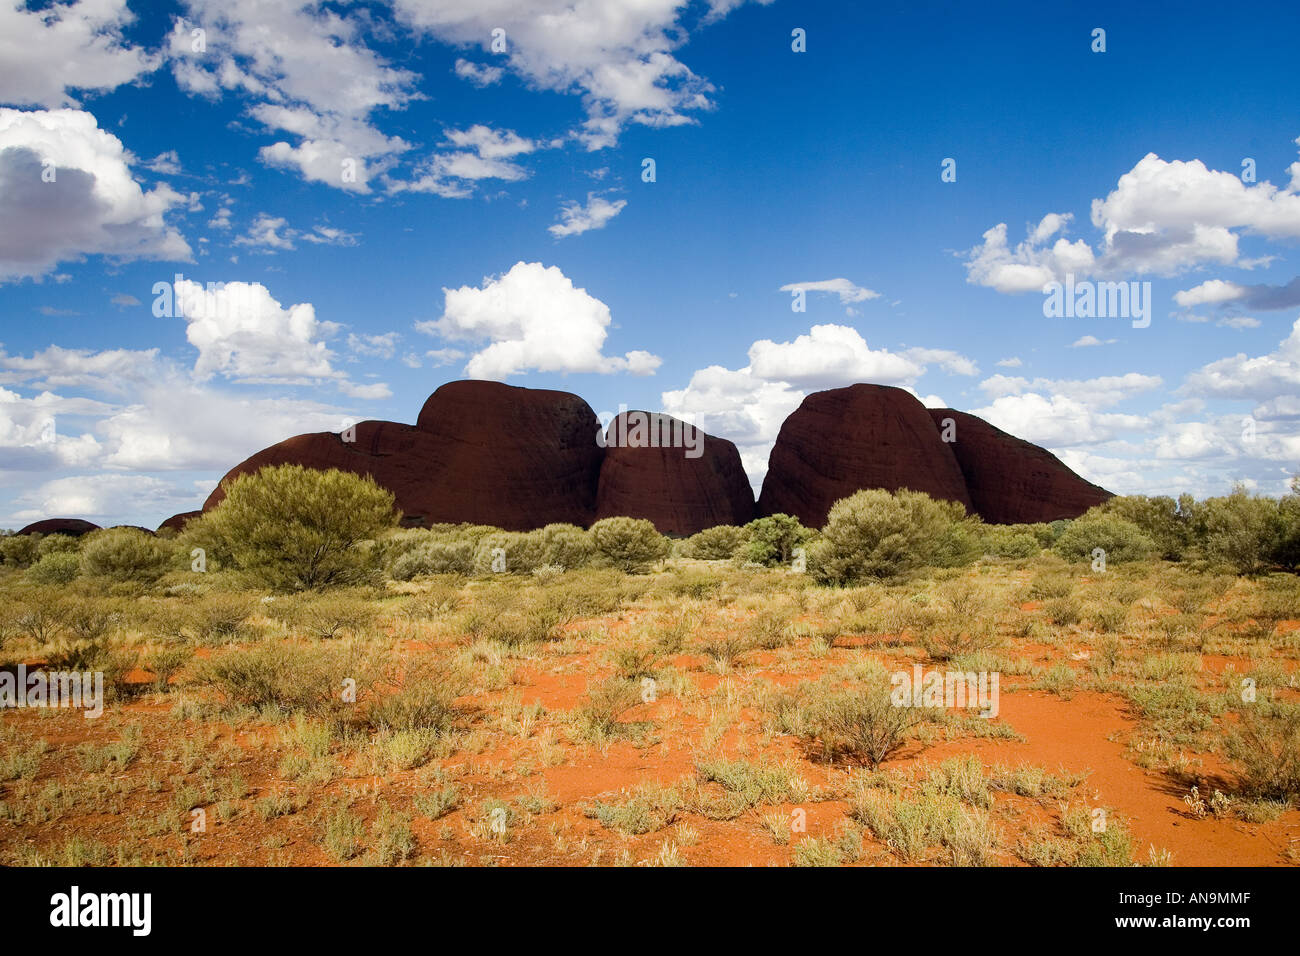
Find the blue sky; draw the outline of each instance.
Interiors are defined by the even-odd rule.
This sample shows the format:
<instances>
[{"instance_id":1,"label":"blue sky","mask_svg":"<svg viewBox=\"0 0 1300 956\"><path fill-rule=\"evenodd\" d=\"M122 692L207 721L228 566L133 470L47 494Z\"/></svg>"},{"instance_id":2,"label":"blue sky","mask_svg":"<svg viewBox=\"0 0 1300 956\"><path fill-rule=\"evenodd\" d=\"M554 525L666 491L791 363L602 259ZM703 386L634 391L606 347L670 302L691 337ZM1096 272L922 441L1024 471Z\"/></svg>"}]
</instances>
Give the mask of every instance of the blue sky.
<instances>
[{"instance_id":1,"label":"blue sky","mask_svg":"<svg viewBox=\"0 0 1300 956\"><path fill-rule=\"evenodd\" d=\"M1294 45L1300 14L1294 4L1259 4L1240 17L1200 3L1139 10L1128 4L874 4L737 0L397 0L393 3L135 2L27 3L0 1L0 528L54 514L150 525L199 504L230 465L278 439L371 417L410 421L440 383L470 376L578 392L600 413L636 406L680 414L737 443L756 487L780 423L808 392L864 380L911 388L923 401L966 409L1051 450L1086 477L1118 492L1221 494L1237 481L1279 495L1300 459L1300 267L1300 95ZM1081 282L1150 282L1150 320L1045 317L1043 285L1069 275ZM171 309L155 309L157 283L173 285ZM943 160L955 160L955 182L941 178Z\"/></svg>"}]
</instances>

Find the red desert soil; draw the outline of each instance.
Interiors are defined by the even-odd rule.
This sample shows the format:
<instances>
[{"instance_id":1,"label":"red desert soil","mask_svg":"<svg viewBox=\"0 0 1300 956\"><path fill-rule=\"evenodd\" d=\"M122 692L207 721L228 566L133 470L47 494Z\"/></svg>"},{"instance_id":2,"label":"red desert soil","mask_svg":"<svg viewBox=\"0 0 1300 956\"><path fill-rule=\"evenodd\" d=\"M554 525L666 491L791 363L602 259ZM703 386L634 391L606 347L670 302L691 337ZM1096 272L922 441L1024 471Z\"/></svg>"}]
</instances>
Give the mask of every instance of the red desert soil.
<instances>
[{"instance_id":1,"label":"red desert soil","mask_svg":"<svg viewBox=\"0 0 1300 956\"><path fill-rule=\"evenodd\" d=\"M787 865L799 839L835 836L848 816L845 800L803 801L808 831L779 846L763 828L764 816L791 814L791 804L765 805L723 822L684 812L666 829L631 837L606 828L583 812L592 800L623 800L643 784L671 785L694 774L696 762L706 752L737 758L794 763L813 789L844 782L843 771L814 760L795 738L762 734L762 715L749 704L741 705L716 742L703 746L711 714L731 682L740 688L762 679L782 686L813 678L849 661L842 652L876 656L895 668L911 665L897 650L842 638L834 660L797 654L784 668L773 653L756 654L739 671L721 676L699 655L679 654L674 661L704 695L720 692L702 711L669 694L630 710L624 721L651 721L656 739L641 747L619 740L604 748L569 744L563 732L550 738L558 760L540 759L539 735L495 734L481 751L456 754L437 763L455 772L465 796L462 805L437 821L414 815L411 824L424 858L440 853L468 862L506 865L612 863L625 853L633 860L652 859L683 822L699 835L678 847L681 858L693 865ZM1188 787L1167 774L1137 767L1127 746L1140 722L1118 696L1081 690L1066 697L1012 685L1003 684L999 715L1023 740L964 736L929 744L912 743L885 767L906 769L972 754L988 765L1039 766L1050 772L1089 773L1073 800L1111 808L1125 819L1133 837L1135 860L1146 861L1148 847L1170 851L1173 866L1272 866L1294 864L1300 833L1300 811L1292 810L1265 824L1192 815L1182 799ZM142 724L144 753L158 753L185 737L230 741L244 752L237 769L249 786L248 808L230 824L216 822L204 837L190 842L190 863L328 865L310 811L271 821L259 820L250 803L273 793L294 795L302 789L277 770L279 728L172 722L170 700L150 697L121 709ZM471 702L490 715L504 696L546 707L543 725L581 704L588 682L611 671L602 647L594 646L560 654L545 650L532 657L507 661L508 687ZM83 721L77 714L6 714L56 748L35 784L80 776L73 756L78 743L102 745L117 738L122 722ZM353 807L371 825L379 797L401 806L419 791L419 770L369 776L350 764L312 799L314 807L347 788L362 794ZM506 844L469 838L475 811L486 798L513 800L542 784L553 809L540 814ZM77 834L113 845L129 838L130 828L113 815L71 813L49 828L9 828L6 839L51 845ZM1008 832L997 860L1010 866L1020 863L1008 850L1030 825L1053 824L1057 807L1001 794L997 804L1014 812L997 823ZM1215 757L1201 753L1195 774L1230 791L1231 778ZM902 865L896 854L867 835L860 865ZM137 769L130 795L166 813L168 792L150 796L141 789ZM1227 662L1247 673L1250 660L1206 656L1207 671L1219 671ZM1017 656L1047 654L1051 646L1019 642ZM590 622L620 631L630 623L625 616ZM525 776L506 772L523 762L533 768ZM153 858L181 863L177 849ZM278 849L267 851L267 840L278 836Z\"/></svg>"},{"instance_id":2,"label":"red desert soil","mask_svg":"<svg viewBox=\"0 0 1300 956\"><path fill-rule=\"evenodd\" d=\"M1022 742L999 740L959 740L929 748L922 758L932 762L954 755L974 753L986 763L1031 764L1053 770L1091 771L1083 791L1095 796L1095 805L1117 808L1129 820L1137 857L1144 858L1148 844L1172 852L1175 866L1280 866L1289 841L1300 837L1300 812L1291 811L1269 824L1254 825L1234 820L1194 819L1182 798L1184 794L1165 775L1136 766L1127 756L1123 741L1137 728L1123 701L1111 695L1078 691L1069 700L1036 690L1001 694L1000 716L1026 739ZM1221 768L1210 765L1202 770L1214 777Z\"/></svg>"}]
</instances>

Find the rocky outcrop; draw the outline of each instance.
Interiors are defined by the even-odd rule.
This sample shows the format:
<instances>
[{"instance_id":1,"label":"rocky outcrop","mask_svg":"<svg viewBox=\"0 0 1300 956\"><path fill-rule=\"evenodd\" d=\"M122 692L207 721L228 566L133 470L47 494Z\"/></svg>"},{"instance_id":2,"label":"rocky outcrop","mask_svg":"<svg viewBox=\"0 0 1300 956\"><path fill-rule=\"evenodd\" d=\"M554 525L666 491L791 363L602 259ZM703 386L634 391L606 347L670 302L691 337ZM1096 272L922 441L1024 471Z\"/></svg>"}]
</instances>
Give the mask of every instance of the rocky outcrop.
<instances>
[{"instance_id":1,"label":"rocky outcrop","mask_svg":"<svg viewBox=\"0 0 1300 956\"><path fill-rule=\"evenodd\" d=\"M414 425L382 421L365 421L342 433L322 432L295 436L263 450L233 468L222 481L266 466L291 463L368 475L392 492L408 526L469 522L523 531L558 522L587 526L599 518L621 515L650 519L664 533L687 535L718 524L744 524L757 514L790 513L811 527L821 527L833 502L864 488L911 489L958 502L992 522L1034 521L1076 516L1109 495L1075 475L1046 450L1014 438L968 413L928 409L900 388L862 384L811 394L781 427L757 507L734 444L688 429L668 416L624 412L605 432L587 402L568 392L522 388L480 380L444 384L427 400ZM203 505L207 511L223 500L224 490L218 486ZM179 529L195 513L185 513L163 523ZM944 441L940 428L953 418L953 441Z\"/></svg>"},{"instance_id":2,"label":"rocky outcrop","mask_svg":"<svg viewBox=\"0 0 1300 956\"><path fill-rule=\"evenodd\" d=\"M427 457L423 511L433 521L490 524L510 530L527 530L558 521L586 526L594 520L596 492L603 452L596 440L601 425L593 410L578 396L567 392L516 387L493 382L459 381L446 384L435 391L422 408L415 426L433 450Z\"/></svg>"},{"instance_id":3,"label":"rocky outcrop","mask_svg":"<svg viewBox=\"0 0 1300 956\"><path fill-rule=\"evenodd\" d=\"M669 416L639 411L623 412L611 422L605 433L605 454L599 477L595 518L626 516L650 520L662 533L686 536L715 525L743 525L754 518L754 496L734 443L707 435L702 430Z\"/></svg>"},{"instance_id":4,"label":"rocky outcrop","mask_svg":"<svg viewBox=\"0 0 1300 956\"><path fill-rule=\"evenodd\" d=\"M597 484L603 453L595 438L600 429L598 417L580 397L564 392L513 387L497 383L461 381L442 386L426 401L415 426L377 420L361 422L343 434L326 432L296 436L262 450L231 470L222 481L271 465L294 463L317 469L335 468L371 477L392 492L408 526L464 522L493 525L510 530L527 530L557 521L585 525L593 520ZM220 485L204 503L205 512L220 503L225 493Z\"/></svg>"},{"instance_id":5,"label":"rocky outcrop","mask_svg":"<svg viewBox=\"0 0 1300 956\"><path fill-rule=\"evenodd\" d=\"M160 533L166 529L173 530L177 532L183 531L186 524L191 520L202 515L202 510L195 510L176 514L162 522L156 530Z\"/></svg>"},{"instance_id":6,"label":"rocky outcrop","mask_svg":"<svg viewBox=\"0 0 1300 956\"><path fill-rule=\"evenodd\" d=\"M760 515L784 513L796 516L805 526L821 528L833 503L864 488L881 488L892 491L904 488L927 493L933 497L957 501L970 509L972 504L963 475L950 448L940 440L939 431L922 403L904 389L886 386L861 384L810 394L784 422L770 456L758 504Z\"/></svg>"},{"instance_id":7,"label":"rocky outcrop","mask_svg":"<svg viewBox=\"0 0 1300 956\"><path fill-rule=\"evenodd\" d=\"M15 533L19 535L34 534L49 535L60 534L77 537L95 530L99 530L100 526L86 520L73 518L48 518L29 524Z\"/></svg>"},{"instance_id":8,"label":"rocky outcrop","mask_svg":"<svg viewBox=\"0 0 1300 956\"><path fill-rule=\"evenodd\" d=\"M927 409L943 437L945 430L953 440L948 443L963 474L973 508L986 522L1003 524L1045 522L1075 517L1112 497L1110 492L1081 478L1046 449L1010 435L976 416L951 409Z\"/></svg>"}]
</instances>

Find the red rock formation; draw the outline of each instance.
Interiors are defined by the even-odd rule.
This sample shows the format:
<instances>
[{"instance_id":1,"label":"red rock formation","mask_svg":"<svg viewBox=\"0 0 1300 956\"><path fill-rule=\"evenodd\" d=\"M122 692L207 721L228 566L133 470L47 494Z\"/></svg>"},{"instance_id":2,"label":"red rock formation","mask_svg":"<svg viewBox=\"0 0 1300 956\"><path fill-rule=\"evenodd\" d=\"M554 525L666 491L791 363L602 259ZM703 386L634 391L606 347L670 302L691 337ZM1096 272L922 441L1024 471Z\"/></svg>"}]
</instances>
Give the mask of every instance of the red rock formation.
<instances>
[{"instance_id":1,"label":"red rock formation","mask_svg":"<svg viewBox=\"0 0 1300 956\"><path fill-rule=\"evenodd\" d=\"M161 523L157 529L158 533L166 529L171 529L178 532L183 531L186 524L191 520L203 514L202 510L198 510L179 513L170 517Z\"/></svg>"},{"instance_id":2,"label":"red rock formation","mask_svg":"<svg viewBox=\"0 0 1300 956\"><path fill-rule=\"evenodd\" d=\"M703 455L688 458L684 448L600 446L600 423L583 399L566 392L520 388L484 381L459 381L442 386L426 401L415 426L381 421L360 422L346 436L328 432L300 435L264 449L231 470L227 478L269 465L291 463L369 475L393 493L407 525L471 522L524 531L557 521L586 526L598 518L619 514L650 519L662 532L686 535L716 524L743 524L755 514L788 513L820 528L832 503L862 488L913 489L960 502L991 521L1033 521L1075 516L1109 494L1081 480L1045 450L1008 435L965 413L926 409L910 393L896 388L862 384L809 395L782 427L756 509L734 444L704 435ZM957 442L942 442L939 425L946 416L956 420ZM225 496L219 486L203 505L208 511ZM193 512L170 518L163 526L181 527ZM654 422L676 421L665 416L650 416Z\"/></svg>"},{"instance_id":3,"label":"red rock formation","mask_svg":"<svg viewBox=\"0 0 1300 956\"><path fill-rule=\"evenodd\" d=\"M48 535L60 534L78 537L91 531L97 530L101 527L84 519L67 518L50 518L31 523L15 533L19 535L34 534Z\"/></svg>"},{"instance_id":4,"label":"red rock formation","mask_svg":"<svg viewBox=\"0 0 1300 956\"><path fill-rule=\"evenodd\" d=\"M228 479L272 465L297 464L323 470L333 468L361 475L369 474L381 485L394 494L407 522L411 524L422 523L427 501L425 476L431 459L439 453L436 443L413 426L383 421L364 421L351 428L346 436L330 432L311 433L292 437L260 451L231 470L204 503L203 511L211 510L225 498L224 482Z\"/></svg>"},{"instance_id":5,"label":"red rock formation","mask_svg":"<svg viewBox=\"0 0 1300 956\"><path fill-rule=\"evenodd\" d=\"M947 419L951 419L953 441L949 444L964 476L974 510L987 522L1003 524L1045 522L1076 517L1111 497L1111 493L1081 478L1046 449L1010 435L976 416L951 409L928 409L929 414L942 434Z\"/></svg>"},{"instance_id":6,"label":"red rock formation","mask_svg":"<svg viewBox=\"0 0 1300 956\"><path fill-rule=\"evenodd\" d=\"M734 443L713 437L670 416L634 411L621 414L611 422L605 433L606 449L597 491L596 519L619 515L650 520L661 533L686 536L716 525L743 525L754 518L753 494Z\"/></svg>"},{"instance_id":7,"label":"red rock formation","mask_svg":"<svg viewBox=\"0 0 1300 956\"><path fill-rule=\"evenodd\" d=\"M369 476L394 494L405 524L417 526L443 522L468 522L494 525L510 530L527 530L557 521L586 525L593 520L597 480L603 453L596 440L600 422L585 401L570 393L514 387L492 382L460 381L441 386L426 402L415 426L382 421L361 422L345 436L328 432L296 436L262 450L231 470L223 480L270 465L293 463L321 469L335 468ZM221 501L225 493L219 486L203 505L206 512Z\"/></svg>"},{"instance_id":8,"label":"red rock formation","mask_svg":"<svg viewBox=\"0 0 1300 956\"><path fill-rule=\"evenodd\" d=\"M585 526L592 522L596 504L596 490L603 452L595 440L601 426L593 410L579 396L560 391L523 388L488 381L455 381L438 388L421 409L416 426L438 451L431 457L424 481L428 482L426 511L433 521L492 524L510 530L527 530L560 521Z\"/></svg>"},{"instance_id":9,"label":"red rock formation","mask_svg":"<svg viewBox=\"0 0 1300 956\"><path fill-rule=\"evenodd\" d=\"M857 383L851 386L810 394L783 424L773 448L758 505L759 514L791 513L808 527L821 528L833 503L864 488L909 489L972 506L963 475L950 448L942 442L937 428L921 402L901 388Z\"/></svg>"}]
</instances>

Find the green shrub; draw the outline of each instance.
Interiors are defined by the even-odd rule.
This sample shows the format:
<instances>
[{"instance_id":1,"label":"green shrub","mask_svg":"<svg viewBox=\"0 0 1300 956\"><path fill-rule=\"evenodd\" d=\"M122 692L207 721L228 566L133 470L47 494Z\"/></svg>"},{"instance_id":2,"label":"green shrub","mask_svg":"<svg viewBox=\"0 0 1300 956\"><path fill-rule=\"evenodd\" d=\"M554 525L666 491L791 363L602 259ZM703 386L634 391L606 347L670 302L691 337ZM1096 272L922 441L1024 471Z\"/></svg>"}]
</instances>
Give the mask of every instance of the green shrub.
<instances>
[{"instance_id":1,"label":"green shrub","mask_svg":"<svg viewBox=\"0 0 1300 956\"><path fill-rule=\"evenodd\" d=\"M1293 802L1300 798L1300 708L1294 707L1266 716L1250 711L1243 713L1241 723L1228 737L1228 755L1239 764L1242 791L1249 796L1262 799L1275 799Z\"/></svg>"},{"instance_id":2,"label":"green shrub","mask_svg":"<svg viewBox=\"0 0 1300 956\"><path fill-rule=\"evenodd\" d=\"M603 563L629 573L640 573L645 571L650 564L667 556L670 550L669 542L661 535L650 521L625 517L611 517L596 522L590 529L589 533L596 552Z\"/></svg>"},{"instance_id":3,"label":"green shrub","mask_svg":"<svg viewBox=\"0 0 1300 956\"><path fill-rule=\"evenodd\" d=\"M1277 500L1250 495L1243 487L1237 487L1230 495L1209 499L1197 506L1196 527L1205 556L1211 560L1225 563L1240 573L1248 573L1260 570L1269 564L1282 541L1281 514Z\"/></svg>"},{"instance_id":4,"label":"green shrub","mask_svg":"<svg viewBox=\"0 0 1300 956\"><path fill-rule=\"evenodd\" d=\"M1276 562L1289 570L1300 569L1300 477L1292 480L1290 493L1278 503L1278 537L1273 557Z\"/></svg>"},{"instance_id":5,"label":"green shrub","mask_svg":"<svg viewBox=\"0 0 1300 956\"><path fill-rule=\"evenodd\" d=\"M910 731L921 719L913 707L895 706L888 683L873 681L864 687L824 693L812 702L804 718L805 737L820 740L824 757L830 761L842 756L866 760L873 769L905 744Z\"/></svg>"},{"instance_id":6,"label":"green shrub","mask_svg":"<svg viewBox=\"0 0 1300 956\"><path fill-rule=\"evenodd\" d=\"M67 534L57 533L41 537L38 543L38 553L40 557L56 553L75 553L80 550L81 542L79 538Z\"/></svg>"},{"instance_id":7,"label":"green shrub","mask_svg":"<svg viewBox=\"0 0 1300 956\"><path fill-rule=\"evenodd\" d=\"M398 523L393 494L379 487L370 476L362 477L335 469L321 471L294 465L265 467L255 474L242 474L225 485L225 498L206 518L236 567L254 582L280 590L294 590L362 583L373 578L378 569L379 549L364 546Z\"/></svg>"},{"instance_id":8,"label":"green shrub","mask_svg":"<svg viewBox=\"0 0 1300 956\"><path fill-rule=\"evenodd\" d=\"M363 636L378 620L379 608L371 595L362 590L358 593L339 592L323 594L296 595L278 599L272 606L274 616L283 620L292 629L321 640L335 639L345 632L355 637Z\"/></svg>"},{"instance_id":9,"label":"green shrub","mask_svg":"<svg viewBox=\"0 0 1300 956\"><path fill-rule=\"evenodd\" d=\"M85 536L81 550L81 569L87 575L121 581L153 583L166 571L171 552L169 547L149 533L133 528L122 527L95 531Z\"/></svg>"},{"instance_id":10,"label":"green shrub","mask_svg":"<svg viewBox=\"0 0 1300 956\"><path fill-rule=\"evenodd\" d=\"M1040 538L1031 533L1014 529L1021 526L995 526L985 526L982 530L983 546L986 553L995 557L1014 558L1027 558L1038 554L1042 548Z\"/></svg>"},{"instance_id":11,"label":"green shrub","mask_svg":"<svg viewBox=\"0 0 1300 956\"><path fill-rule=\"evenodd\" d=\"M788 566L795 557L795 551L811 538L813 531L803 526L798 519L786 514L777 514L753 520L742 530L749 536L743 553L748 561L765 566Z\"/></svg>"},{"instance_id":12,"label":"green shrub","mask_svg":"<svg viewBox=\"0 0 1300 956\"><path fill-rule=\"evenodd\" d=\"M80 572L81 560L79 555L74 552L62 552L54 551L43 556L26 570L27 578L35 583L49 585L69 583L77 577Z\"/></svg>"},{"instance_id":13,"label":"green shrub","mask_svg":"<svg viewBox=\"0 0 1300 956\"><path fill-rule=\"evenodd\" d=\"M977 536L960 503L932 499L926 494L905 489L895 492L869 488L834 503L821 539L810 554L810 568L820 581L843 584L902 575L924 566L955 566L972 561L979 549Z\"/></svg>"},{"instance_id":14,"label":"green shrub","mask_svg":"<svg viewBox=\"0 0 1300 956\"><path fill-rule=\"evenodd\" d=\"M495 573L530 574L534 568L547 564L544 538L539 532L516 532L496 531L480 538L476 547L472 567L473 573L481 575Z\"/></svg>"},{"instance_id":15,"label":"green shrub","mask_svg":"<svg viewBox=\"0 0 1300 956\"><path fill-rule=\"evenodd\" d=\"M540 565L533 567L550 566L571 570L588 566L595 555L595 546L591 537L587 532L575 525L559 523L552 523L533 533L539 536L542 545L543 559Z\"/></svg>"},{"instance_id":16,"label":"green shrub","mask_svg":"<svg viewBox=\"0 0 1300 956\"><path fill-rule=\"evenodd\" d=\"M27 568L39 558L39 545L42 537L38 534L30 535L8 535L0 538L0 560L7 566L21 568Z\"/></svg>"},{"instance_id":17,"label":"green shrub","mask_svg":"<svg viewBox=\"0 0 1300 956\"><path fill-rule=\"evenodd\" d=\"M1152 497L1132 495L1115 497L1088 512L1113 515L1132 523L1151 539L1160 557L1170 560L1181 560L1192 542L1191 512L1193 504L1188 495L1178 501L1166 496Z\"/></svg>"},{"instance_id":18,"label":"green shrub","mask_svg":"<svg viewBox=\"0 0 1300 956\"><path fill-rule=\"evenodd\" d=\"M684 554L688 557L705 560L728 560L734 557L748 541L748 535L745 529L729 525L719 525L699 532L687 539L684 546Z\"/></svg>"},{"instance_id":19,"label":"green shrub","mask_svg":"<svg viewBox=\"0 0 1300 956\"><path fill-rule=\"evenodd\" d=\"M258 709L274 708L285 714L300 712L309 716L342 719L355 718L358 704L363 704L384 673L382 657L378 652L364 650L351 642L325 643L304 647L281 641L267 641L246 649L231 650L200 661L195 669L194 683L216 689L230 703ZM343 694L347 688L355 689L355 701L348 701Z\"/></svg>"},{"instance_id":20,"label":"green shrub","mask_svg":"<svg viewBox=\"0 0 1300 956\"><path fill-rule=\"evenodd\" d=\"M1072 522L1056 540L1052 550L1066 560L1080 561L1093 559L1093 551L1098 548L1104 551L1107 564L1143 560L1155 553L1156 545L1136 524L1114 515L1090 512Z\"/></svg>"},{"instance_id":21,"label":"green shrub","mask_svg":"<svg viewBox=\"0 0 1300 956\"><path fill-rule=\"evenodd\" d=\"M468 574L474 570L475 544L470 540L435 540L427 541L414 548L404 551L391 562L388 573L396 580L407 581L420 576L451 573Z\"/></svg>"}]
</instances>

